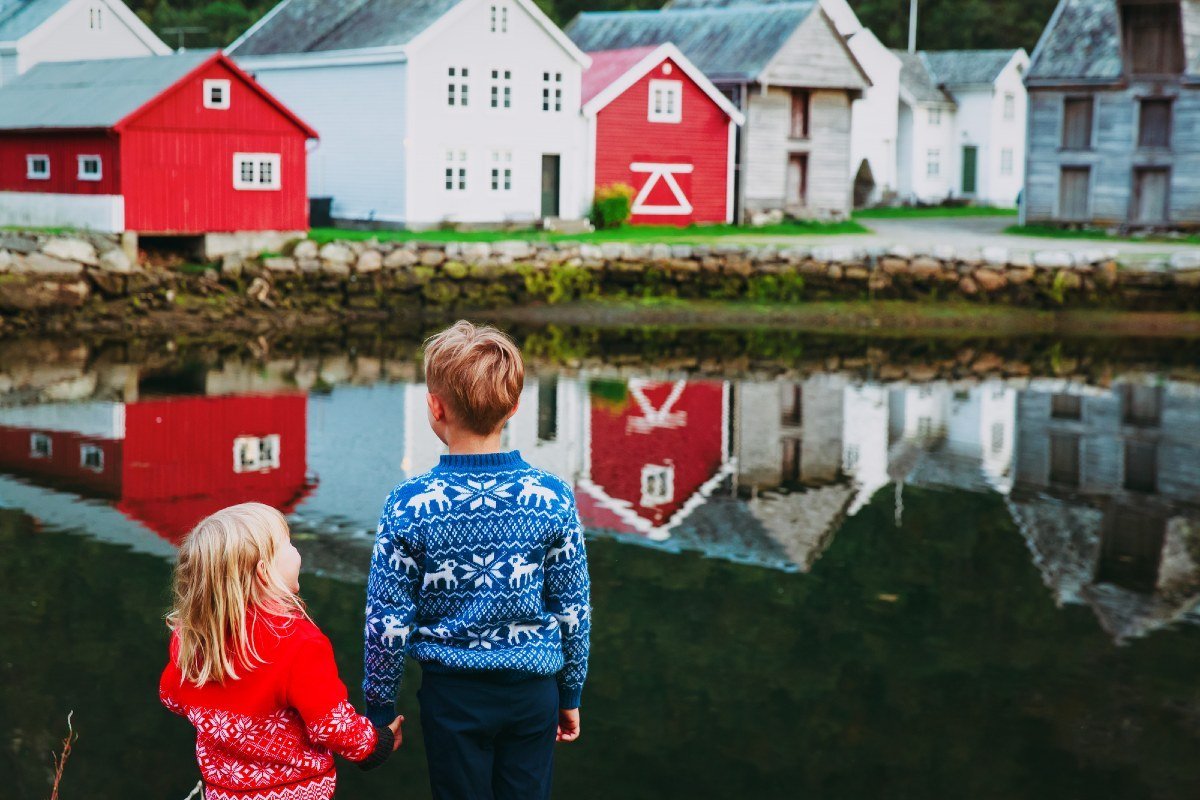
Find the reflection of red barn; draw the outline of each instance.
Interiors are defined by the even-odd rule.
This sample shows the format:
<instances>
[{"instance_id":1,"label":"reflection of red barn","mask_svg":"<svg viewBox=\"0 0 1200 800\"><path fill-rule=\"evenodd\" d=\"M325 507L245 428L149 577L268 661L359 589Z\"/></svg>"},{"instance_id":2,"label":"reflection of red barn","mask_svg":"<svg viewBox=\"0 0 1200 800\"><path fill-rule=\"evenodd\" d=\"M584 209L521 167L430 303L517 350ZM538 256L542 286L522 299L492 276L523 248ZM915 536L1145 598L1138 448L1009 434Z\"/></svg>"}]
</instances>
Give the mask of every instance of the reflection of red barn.
<instances>
[{"instance_id":1,"label":"reflection of red barn","mask_svg":"<svg viewBox=\"0 0 1200 800\"><path fill-rule=\"evenodd\" d=\"M593 140L596 188L623 182L635 188L632 223L685 225L700 222L731 222L735 127L743 122L742 114L671 43L658 46L589 53L593 63L583 78L582 98L584 115L594 120Z\"/></svg>"},{"instance_id":2,"label":"reflection of red barn","mask_svg":"<svg viewBox=\"0 0 1200 800\"><path fill-rule=\"evenodd\" d=\"M168 398L130 403L67 405L4 410L0 415L0 471L113 500L117 508L175 543L201 518L228 505L257 500L289 513L306 493L306 396L300 393L261 396Z\"/></svg>"},{"instance_id":3,"label":"reflection of red barn","mask_svg":"<svg viewBox=\"0 0 1200 800\"><path fill-rule=\"evenodd\" d=\"M662 539L712 492L729 471L727 428L728 398L724 382L650 382L633 380L628 383L628 398L618 409L593 400L590 413L589 477L579 480L578 504L585 526L634 533Z\"/></svg>"}]
</instances>

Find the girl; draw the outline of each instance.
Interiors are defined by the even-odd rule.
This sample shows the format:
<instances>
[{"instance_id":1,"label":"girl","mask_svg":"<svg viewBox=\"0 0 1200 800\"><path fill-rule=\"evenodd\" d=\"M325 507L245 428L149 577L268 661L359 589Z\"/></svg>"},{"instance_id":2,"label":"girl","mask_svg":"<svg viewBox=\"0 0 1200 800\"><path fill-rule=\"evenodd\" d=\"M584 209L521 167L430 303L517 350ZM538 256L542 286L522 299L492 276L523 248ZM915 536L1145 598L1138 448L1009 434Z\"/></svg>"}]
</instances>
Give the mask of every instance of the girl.
<instances>
[{"instance_id":1,"label":"girl","mask_svg":"<svg viewBox=\"0 0 1200 800\"><path fill-rule=\"evenodd\" d=\"M286 520L274 509L256 502L225 508L202 521L183 541L175 574L174 605L167 619L171 631L170 659L160 681L160 699L169 710L187 717L197 730L196 753L208 800L328 800L336 788L332 751L369 768L380 765L401 743L401 716L386 727L376 727L353 710L336 669L331 644L310 619L297 592L301 557L290 541Z\"/></svg>"}]
</instances>

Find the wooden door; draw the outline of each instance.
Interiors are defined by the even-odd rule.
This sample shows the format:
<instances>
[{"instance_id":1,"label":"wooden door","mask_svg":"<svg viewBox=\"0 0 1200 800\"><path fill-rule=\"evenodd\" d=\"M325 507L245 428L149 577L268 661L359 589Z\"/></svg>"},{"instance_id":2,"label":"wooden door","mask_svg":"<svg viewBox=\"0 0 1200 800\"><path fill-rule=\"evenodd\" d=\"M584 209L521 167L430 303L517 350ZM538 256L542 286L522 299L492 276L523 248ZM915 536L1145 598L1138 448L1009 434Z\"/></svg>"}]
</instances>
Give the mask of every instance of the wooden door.
<instances>
[{"instance_id":1,"label":"wooden door","mask_svg":"<svg viewBox=\"0 0 1200 800\"><path fill-rule=\"evenodd\" d=\"M1161 224L1167 222L1169 179L1170 174L1168 168L1145 168L1135 170L1134 176L1133 221L1142 224Z\"/></svg>"},{"instance_id":2,"label":"wooden door","mask_svg":"<svg viewBox=\"0 0 1200 800\"><path fill-rule=\"evenodd\" d=\"M787 168L785 205L790 206L802 206L806 204L808 154L790 154Z\"/></svg>"},{"instance_id":3,"label":"wooden door","mask_svg":"<svg viewBox=\"0 0 1200 800\"><path fill-rule=\"evenodd\" d=\"M546 218L554 218L560 216L560 155L543 154L542 159L541 202L541 217Z\"/></svg>"},{"instance_id":4,"label":"wooden door","mask_svg":"<svg viewBox=\"0 0 1200 800\"><path fill-rule=\"evenodd\" d=\"M1060 181L1060 217L1065 220L1081 221L1089 219L1090 171L1089 167L1065 167L1061 170Z\"/></svg>"},{"instance_id":5,"label":"wooden door","mask_svg":"<svg viewBox=\"0 0 1200 800\"><path fill-rule=\"evenodd\" d=\"M962 193L965 195L972 195L976 193L977 189L977 176L978 146L964 146L962 153Z\"/></svg>"}]
</instances>

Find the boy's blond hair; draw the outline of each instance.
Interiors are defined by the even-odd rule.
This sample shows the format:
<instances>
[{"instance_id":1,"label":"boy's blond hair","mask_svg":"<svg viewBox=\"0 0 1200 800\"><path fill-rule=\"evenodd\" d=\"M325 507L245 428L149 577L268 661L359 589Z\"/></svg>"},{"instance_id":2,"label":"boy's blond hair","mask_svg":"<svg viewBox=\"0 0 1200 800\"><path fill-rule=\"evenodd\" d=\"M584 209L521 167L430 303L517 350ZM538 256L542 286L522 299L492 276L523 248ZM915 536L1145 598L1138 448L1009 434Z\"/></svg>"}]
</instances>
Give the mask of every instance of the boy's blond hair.
<instances>
[{"instance_id":1,"label":"boy's blond hair","mask_svg":"<svg viewBox=\"0 0 1200 800\"><path fill-rule=\"evenodd\" d=\"M424 355L424 371L429 392L436 395L448 406L456 422L481 435L493 434L516 407L524 382L524 366L519 349L506 334L489 326L478 326L461 319L449 328L426 340Z\"/></svg>"},{"instance_id":2,"label":"boy's blond hair","mask_svg":"<svg viewBox=\"0 0 1200 800\"><path fill-rule=\"evenodd\" d=\"M168 626L179 635L178 664L184 679L199 687L212 680L219 683L240 678L239 670L247 671L264 662L255 648L248 624L248 613L255 610L280 616L306 616L302 601L288 587L273 565L278 542L289 535L286 520L276 509L260 503L247 503L222 509L201 521L182 542L175 573L173 608L167 616ZM265 581L258 577L259 564L263 564Z\"/></svg>"}]
</instances>

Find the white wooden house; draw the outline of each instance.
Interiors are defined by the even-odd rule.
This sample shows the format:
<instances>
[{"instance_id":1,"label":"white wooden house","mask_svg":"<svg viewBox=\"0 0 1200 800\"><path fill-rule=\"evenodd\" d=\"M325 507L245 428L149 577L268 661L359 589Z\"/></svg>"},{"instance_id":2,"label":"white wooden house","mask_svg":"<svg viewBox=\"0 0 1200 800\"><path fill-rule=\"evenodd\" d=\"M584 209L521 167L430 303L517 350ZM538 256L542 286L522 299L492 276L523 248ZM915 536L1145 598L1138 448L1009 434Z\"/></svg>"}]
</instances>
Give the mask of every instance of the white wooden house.
<instances>
[{"instance_id":1,"label":"white wooden house","mask_svg":"<svg viewBox=\"0 0 1200 800\"><path fill-rule=\"evenodd\" d=\"M899 194L901 201L931 203L958 198L984 205L1015 207L1024 182L1025 129L1028 101L1022 80L1030 61L1023 49L1009 50L987 50L895 52L902 62L897 157Z\"/></svg>"},{"instance_id":2,"label":"white wooden house","mask_svg":"<svg viewBox=\"0 0 1200 800\"><path fill-rule=\"evenodd\" d=\"M0 0L0 87L42 62L74 61L170 54L171 50L120 0Z\"/></svg>"},{"instance_id":3,"label":"white wooden house","mask_svg":"<svg viewBox=\"0 0 1200 800\"><path fill-rule=\"evenodd\" d=\"M572 39L586 51L618 50L673 42L747 117L738 140L735 216L744 222L757 212L781 210L795 217L842 218L851 212L851 106L872 83L827 14L815 0L776 4L728 5L724 2L705 2L702 7L686 7L678 1L662 11L582 13L566 28Z\"/></svg>"},{"instance_id":4,"label":"white wooden house","mask_svg":"<svg viewBox=\"0 0 1200 800\"><path fill-rule=\"evenodd\" d=\"M321 133L321 144L309 156L309 195L331 198L334 218L420 228L446 223L532 222L539 219L580 219L586 212L591 187L587 183L586 125L579 112L581 75L589 60L531 0L433 0L426 2L284 0L226 50L231 56Z\"/></svg>"}]
</instances>

